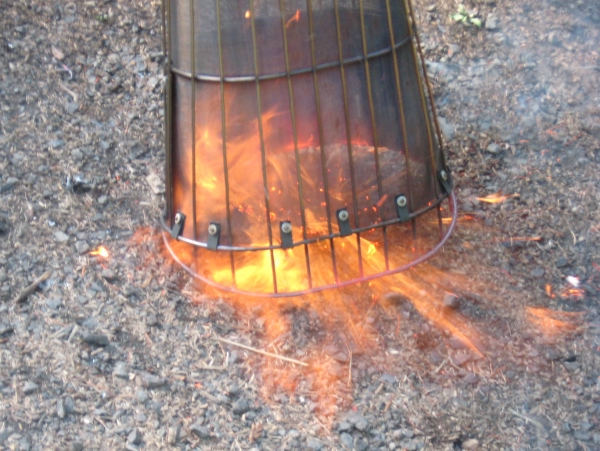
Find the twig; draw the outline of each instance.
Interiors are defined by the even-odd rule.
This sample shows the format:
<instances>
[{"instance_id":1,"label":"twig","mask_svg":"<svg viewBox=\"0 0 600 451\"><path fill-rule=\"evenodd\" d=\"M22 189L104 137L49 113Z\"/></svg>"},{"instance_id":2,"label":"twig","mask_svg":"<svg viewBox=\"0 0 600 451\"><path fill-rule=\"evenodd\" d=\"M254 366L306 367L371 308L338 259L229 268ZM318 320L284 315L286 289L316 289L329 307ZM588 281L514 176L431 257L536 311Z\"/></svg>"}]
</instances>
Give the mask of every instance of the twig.
<instances>
[{"instance_id":1,"label":"twig","mask_svg":"<svg viewBox=\"0 0 600 451\"><path fill-rule=\"evenodd\" d=\"M437 374L447 362L448 361L448 357L446 358L445 358L439 366L435 369L434 374Z\"/></svg>"},{"instance_id":2,"label":"twig","mask_svg":"<svg viewBox=\"0 0 600 451\"><path fill-rule=\"evenodd\" d=\"M542 424L535 420L523 414L521 414L511 408L508 408L509 411L516 416L528 421L542 429L544 429L544 427Z\"/></svg>"},{"instance_id":3,"label":"twig","mask_svg":"<svg viewBox=\"0 0 600 451\"><path fill-rule=\"evenodd\" d=\"M307 367L308 365L307 363L294 359L282 356L255 348L249 346L234 342L224 338L218 337L213 337L218 341L238 347L263 355L286 361L292 363Z\"/></svg>"},{"instance_id":4,"label":"twig","mask_svg":"<svg viewBox=\"0 0 600 451\"><path fill-rule=\"evenodd\" d=\"M25 301L29 295L35 292L39 285L44 282L51 276L52 270L48 270L41 276L37 279L30 285L22 291L18 297L14 299L13 303L17 304Z\"/></svg>"},{"instance_id":5,"label":"twig","mask_svg":"<svg viewBox=\"0 0 600 451\"><path fill-rule=\"evenodd\" d=\"M207 370L222 371L226 371L227 369L227 367L223 366L218 366L200 365L196 365L196 368L202 370Z\"/></svg>"},{"instance_id":6,"label":"twig","mask_svg":"<svg viewBox=\"0 0 600 451\"><path fill-rule=\"evenodd\" d=\"M58 85L61 89L67 93L72 97L74 102L77 102L78 98L78 95L73 91L68 88L61 83L59 81Z\"/></svg>"}]
</instances>

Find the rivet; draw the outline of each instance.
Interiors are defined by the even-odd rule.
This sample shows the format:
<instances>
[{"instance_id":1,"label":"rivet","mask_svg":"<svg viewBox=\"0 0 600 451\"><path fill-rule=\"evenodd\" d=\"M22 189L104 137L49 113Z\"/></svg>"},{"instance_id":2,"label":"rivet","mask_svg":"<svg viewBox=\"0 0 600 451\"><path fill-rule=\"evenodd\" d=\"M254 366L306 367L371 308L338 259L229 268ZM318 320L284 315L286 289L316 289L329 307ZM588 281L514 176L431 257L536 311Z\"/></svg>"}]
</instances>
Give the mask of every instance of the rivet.
<instances>
[{"instance_id":1,"label":"rivet","mask_svg":"<svg viewBox=\"0 0 600 451\"><path fill-rule=\"evenodd\" d=\"M287 222L282 222L281 226L281 230L282 232L287 234L291 232L292 231L292 227L291 223L286 221Z\"/></svg>"},{"instance_id":2,"label":"rivet","mask_svg":"<svg viewBox=\"0 0 600 451\"><path fill-rule=\"evenodd\" d=\"M405 207L407 203L407 200L405 196L398 196L398 198L396 200L397 205L400 207Z\"/></svg>"},{"instance_id":3,"label":"rivet","mask_svg":"<svg viewBox=\"0 0 600 451\"><path fill-rule=\"evenodd\" d=\"M181 213L177 213L174 218L174 220L175 224L179 224L182 220L182 216Z\"/></svg>"},{"instance_id":4,"label":"rivet","mask_svg":"<svg viewBox=\"0 0 600 451\"><path fill-rule=\"evenodd\" d=\"M347 210L343 209L338 212L338 216L339 220L344 221L348 220L349 216L349 214Z\"/></svg>"},{"instance_id":5,"label":"rivet","mask_svg":"<svg viewBox=\"0 0 600 451\"><path fill-rule=\"evenodd\" d=\"M209 235L213 236L217 234L218 230L217 226L214 224L210 224L208 228L208 231Z\"/></svg>"},{"instance_id":6,"label":"rivet","mask_svg":"<svg viewBox=\"0 0 600 451\"><path fill-rule=\"evenodd\" d=\"M441 178L445 181L446 181L448 177L446 171L442 170L440 173Z\"/></svg>"}]
</instances>

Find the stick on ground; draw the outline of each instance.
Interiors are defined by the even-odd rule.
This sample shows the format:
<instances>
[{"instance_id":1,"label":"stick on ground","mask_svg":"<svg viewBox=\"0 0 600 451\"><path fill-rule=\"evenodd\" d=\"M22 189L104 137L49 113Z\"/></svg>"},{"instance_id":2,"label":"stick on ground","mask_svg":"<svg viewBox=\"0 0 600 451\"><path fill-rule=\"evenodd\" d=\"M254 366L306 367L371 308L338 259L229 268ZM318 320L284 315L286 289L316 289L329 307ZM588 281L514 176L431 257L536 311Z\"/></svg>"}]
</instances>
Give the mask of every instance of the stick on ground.
<instances>
[{"instance_id":1,"label":"stick on ground","mask_svg":"<svg viewBox=\"0 0 600 451\"><path fill-rule=\"evenodd\" d=\"M23 290L19 296L13 300L13 303L17 304L25 301L29 295L36 291L39 285L45 281L51 276L52 270L48 270L37 279L31 284Z\"/></svg>"},{"instance_id":2,"label":"stick on ground","mask_svg":"<svg viewBox=\"0 0 600 451\"><path fill-rule=\"evenodd\" d=\"M309 366L307 363L294 359L286 357L276 354L257 349L249 346L234 342L227 339L218 337L213 337L219 341L225 343L245 349L256 353L275 358L303 366Z\"/></svg>"}]
</instances>

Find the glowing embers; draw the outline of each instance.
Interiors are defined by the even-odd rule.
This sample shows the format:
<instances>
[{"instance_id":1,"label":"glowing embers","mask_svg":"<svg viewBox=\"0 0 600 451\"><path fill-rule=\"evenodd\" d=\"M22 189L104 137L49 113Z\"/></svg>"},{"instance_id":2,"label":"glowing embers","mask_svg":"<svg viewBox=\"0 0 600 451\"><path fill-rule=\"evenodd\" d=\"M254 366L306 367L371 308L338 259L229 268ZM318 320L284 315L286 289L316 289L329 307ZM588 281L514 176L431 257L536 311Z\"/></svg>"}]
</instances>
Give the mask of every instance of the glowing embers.
<instances>
[{"instance_id":1,"label":"glowing embers","mask_svg":"<svg viewBox=\"0 0 600 451\"><path fill-rule=\"evenodd\" d=\"M103 246L100 246L94 250L90 252L90 255L95 256L97 256L103 258L107 258L109 257L109 253L107 249Z\"/></svg>"}]
</instances>

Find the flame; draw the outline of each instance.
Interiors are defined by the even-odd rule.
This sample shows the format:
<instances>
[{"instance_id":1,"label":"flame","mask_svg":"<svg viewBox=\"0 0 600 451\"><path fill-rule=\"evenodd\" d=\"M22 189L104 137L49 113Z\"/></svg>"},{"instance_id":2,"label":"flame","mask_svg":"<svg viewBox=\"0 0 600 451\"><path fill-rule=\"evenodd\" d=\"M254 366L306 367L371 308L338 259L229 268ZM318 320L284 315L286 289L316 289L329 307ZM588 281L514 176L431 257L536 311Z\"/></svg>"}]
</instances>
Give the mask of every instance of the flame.
<instances>
[{"instance_id":1,"label":"flame","mask_svg":"<svg viewBox=\"0 0 600 451\"><path fill-rule=\"evenodd\" d=\"M286 24L286 28L289 28L291 24L295 22L299 22L300 18L300 10L298 9L292 17L288 20Z\"/></svg>"},{"instance_id":2,"label":"flame","mask_svg":"<svg viewBox=\"0 0 600 451\"><path fill-rule=\"evenodd\" d=\"M244 15L245 18L248 19L251 17L251 14L249 10L247 10Z\"/></svg>"},{"instance_id":3,"label":"flame","mask_svg":"<svg viewBox=\"0 0 600 451\"><path fill-rule=\"evenodd\" d=\"M104 258L108 258L109 257L109 253L107 249L103 246L100 246L94 250L90 252L90 255L97 256Z\"/></svg>"},{"instance_id":4,"label":"flame","mask_svg":"<svg viewBox=\"0 0 600 451\"><path fill-rule=\"evenodd\" d=\"M477 197L476 199L482 202L494 204L499 203L501 203L510 198L516 197L520 197L520 194L503 195L501 194L503 193L500 192L492 194L482 198L481 197Z\"/></svg>"},{"instance_id":5,"label":"flame","mask_svg":"<svg viewBox=\"0 0 600 451\"><path fill-rule=\"evenodd\" d=\"M549 339L555 339L572 333L578 330L581 319L584 313L580 312L562 312L540 307L527 307L526 310L528 321L543 335Z\"/></svg>"}]
</instances>

